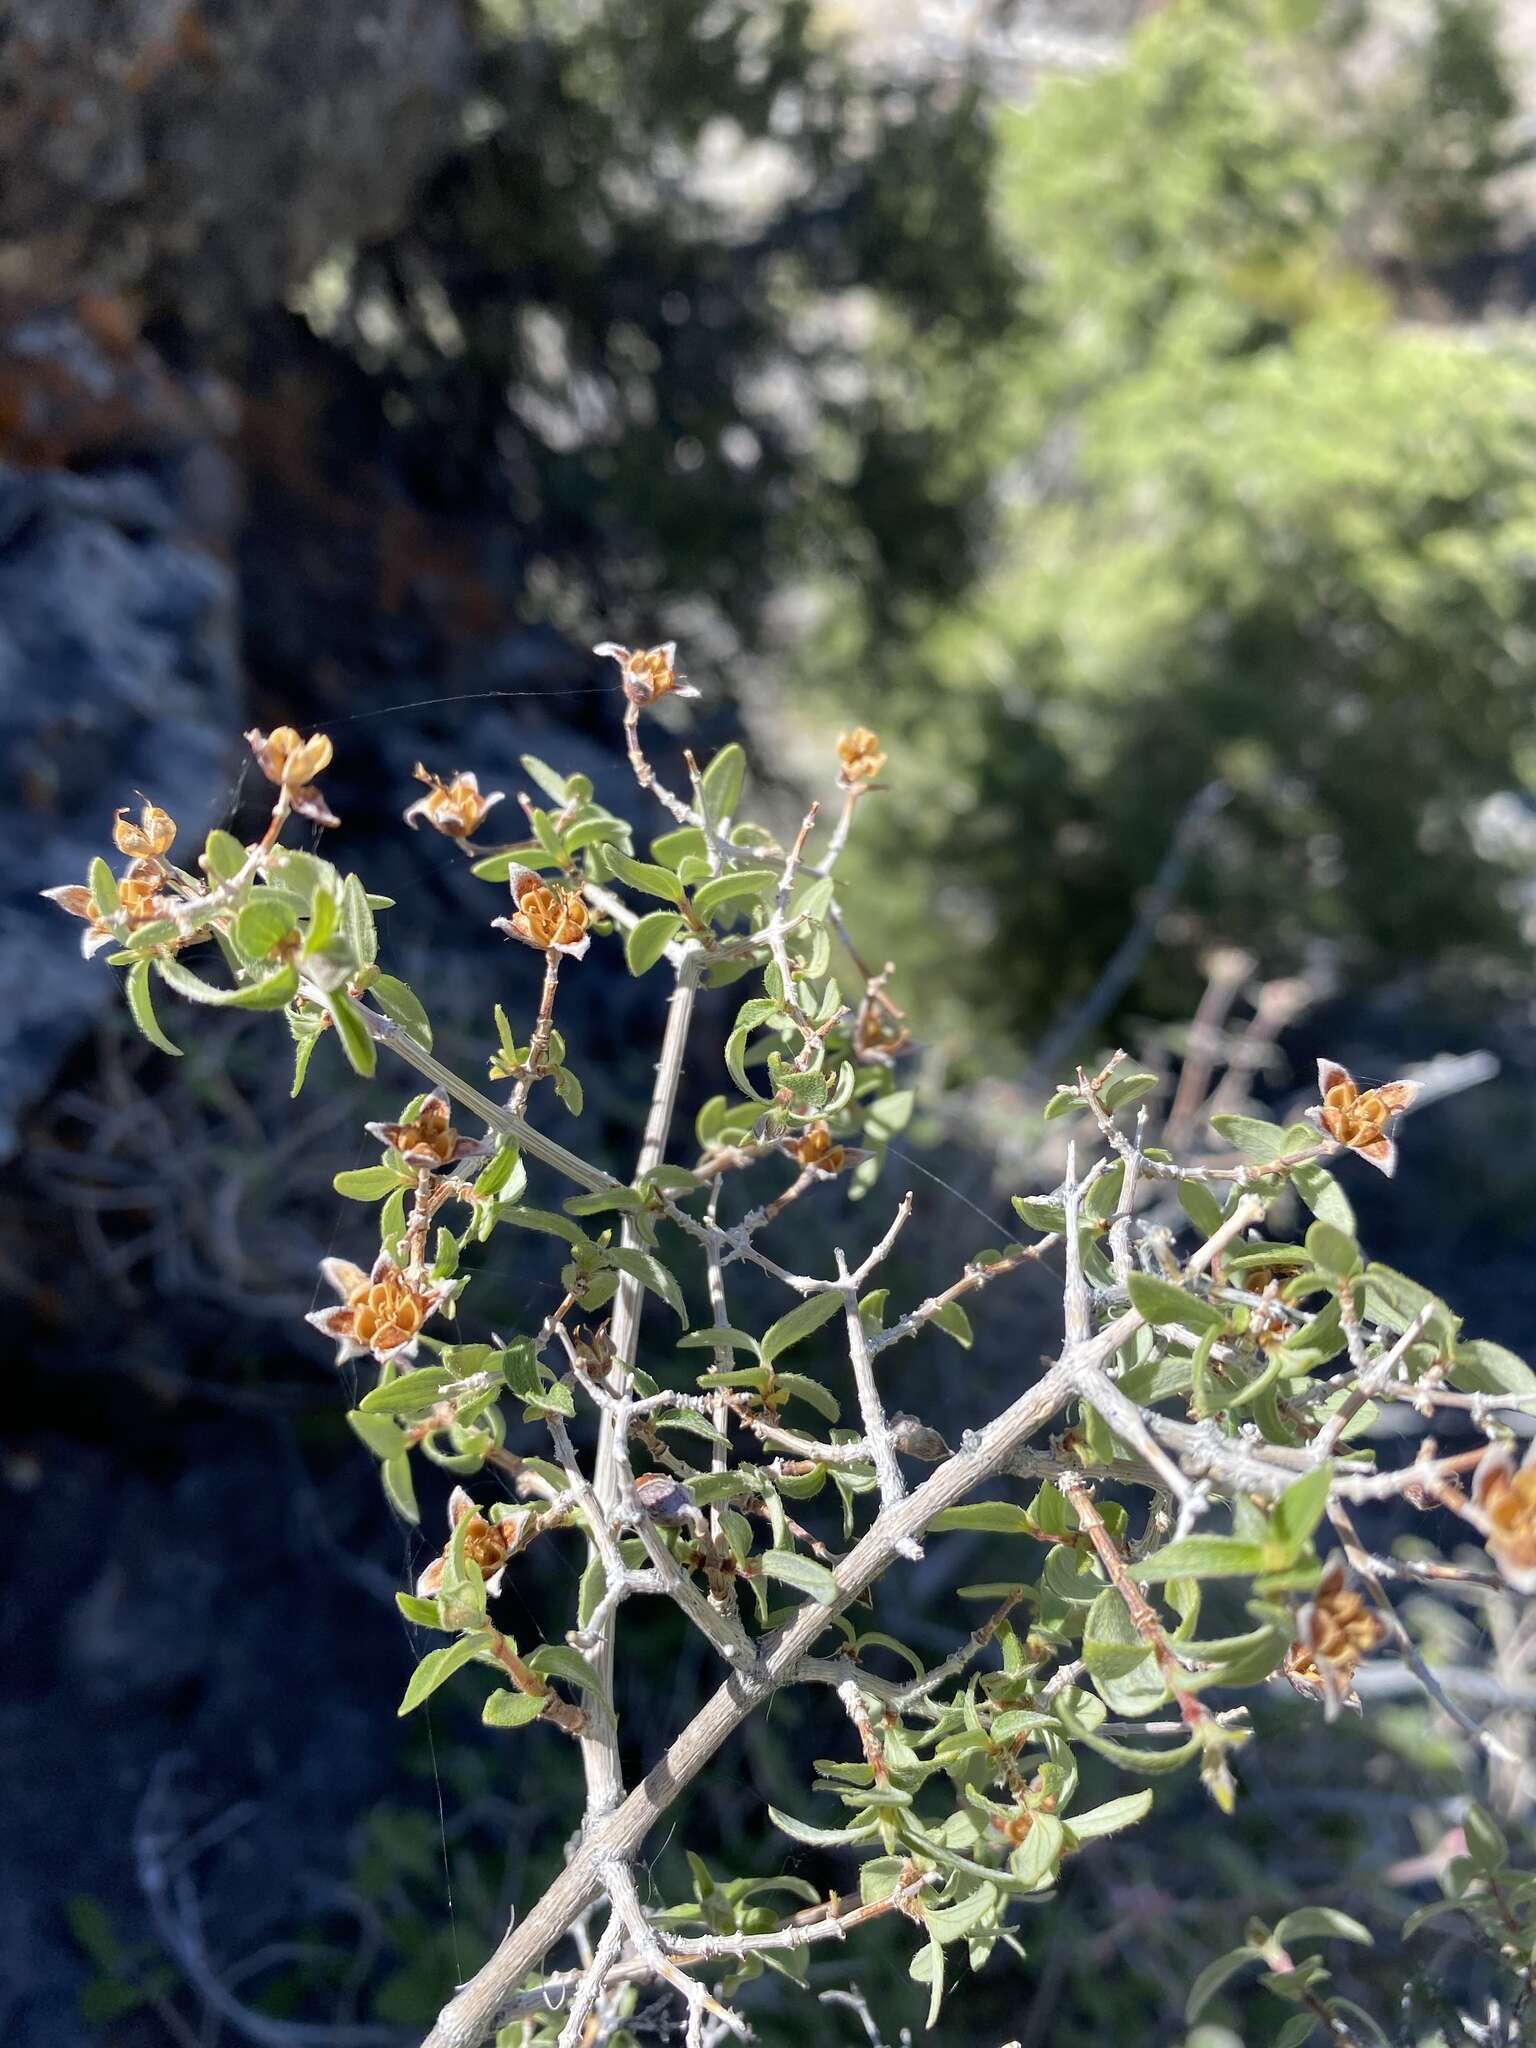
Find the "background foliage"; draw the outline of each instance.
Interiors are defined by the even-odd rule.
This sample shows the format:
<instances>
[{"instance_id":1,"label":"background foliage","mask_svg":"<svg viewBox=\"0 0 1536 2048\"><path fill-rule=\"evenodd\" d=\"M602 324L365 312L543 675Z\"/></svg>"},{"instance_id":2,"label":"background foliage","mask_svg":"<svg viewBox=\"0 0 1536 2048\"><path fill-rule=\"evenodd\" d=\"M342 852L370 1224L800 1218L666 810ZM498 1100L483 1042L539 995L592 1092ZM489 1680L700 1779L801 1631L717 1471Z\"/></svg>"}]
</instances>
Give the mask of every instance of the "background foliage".
<instances>
[{"instance_id":1,"label":"background foliage","mask_svg":"<svg viewBox=\"0 0 1536 2048\"><path fill-rule=\"evenodd\" d=\"M0 384L0 451L25 473L3 546L48 544L54 582L20 558L4 613L30 577L49 630L20 623L17 705L62 699L73 660L122 638L102 599L122 552L144 630L124 658L134 705L179 614L227 562L233 590L195 629L198 662L233 612L241 671L263 721L352 719L338 780L350 857L436 927L439 1026L469 1061L504 972L462 889L399 842L413 756L489 769L527 747L605 773L587 644L678 633L711 698L709 738L740 716L792 804L825 776L830 732L856 715L879 727L899 794L852 852L862 929L904 963L898 995L964 1074L1012 1070L1120 942L1192 796L1218 776L1231 789L1110 1028L1186 1017L1212 942L1336 981L1325 1049L1374 1062L1492 1039L1507 1079L1471 1097L1420 1186L1381 1196L1379 1243L1514 1346L1525 1347L1533 1085L1528 1055L1533 445L1520 9L1438 0L1420 10L1196 0L1154 10L1110 64L1059 78L951 47L841 43L864 19L795 0L507 5L478 12L449 138L393 223L362 218L276 303L209 321L151 279L130 307L151 357L127 355L98 278L78 286L86 333L51 345L109 387L108 424L34 434L7 359ZM5 1197L9 1267L37 1371L19 1393L5 1497L13 1532L8 1643L60 1616L6 1704L27 1754L14 2023L22 2040L161 2048L188 1998L145 1911L131 1827L226 1828L197 1867L199 1910L219 1961L298 1941L260 1993L274 2017L331 2020L339 1956L361 2022L411 2025L500 1925L507 1895L560 1858L558 1765L493 1779L471 1711L393 1748L376 1711L409 1657L388 1602L417 1562L340 1433L330 1372L292 1336L337 1223L329 1174L354 1165L363 1094L292 1112L245 1032L223 1019L188 1041L188 1129L116 1039L80 1040ZM1288 1889L1400 1919L1395 1869L1454 1817L1461 1758L1417 1708L1396 1703L1249 1791L1208 1901L1212 1830L1195 1792L1104 1877L1085 1863L1019 1982L980 1979L968 2014L995 2039L1177 2038L1189 1978L1233 1936L1233 1909L1277 1913ZM623 976L593 1010L587 1113L627 1158L647 1025ZM746 1753L755 1781L792 1787L825 1735L784 1711ZM149 136L151 169L173 158L214 73L193 46L154 59L189 95ZM167 475L200 553L172 594L152 580ZM704 1682L671 1618L657 1629L651 1678L664 1712ZM1473 1664L1495 1637L1519 1693L1518 1616L1477 1614L1440 1652ZM953 1141L923 1156L960 1198L995 1207L988 1166ZM68 741L96 778L83 809L94 842L131 754ZM700 1822L734 1852L749 1804L726 1772L701 1789ZM245 414L233 486L208 464L218 378ZM1344 1981L1378 2011L1402 1966L1393 1949L1348 1954ZM1021 1324L971 1354L977 1381L1012 1374L1033 1340ZM540 705L393 708L495 687L548 696ZM907 2012L904 1950L869 1992L891 2027ZM96 490L112 495L110 548L71 526ZM111 194L93 212L103 247L130 246ZM569 1589L532 1580L525 1597L554 1616ZM1267 2040L1263 2003L1221 2012ZM930 1188L958 1232L992 1229Z\"/></svg>"}]
</instances>

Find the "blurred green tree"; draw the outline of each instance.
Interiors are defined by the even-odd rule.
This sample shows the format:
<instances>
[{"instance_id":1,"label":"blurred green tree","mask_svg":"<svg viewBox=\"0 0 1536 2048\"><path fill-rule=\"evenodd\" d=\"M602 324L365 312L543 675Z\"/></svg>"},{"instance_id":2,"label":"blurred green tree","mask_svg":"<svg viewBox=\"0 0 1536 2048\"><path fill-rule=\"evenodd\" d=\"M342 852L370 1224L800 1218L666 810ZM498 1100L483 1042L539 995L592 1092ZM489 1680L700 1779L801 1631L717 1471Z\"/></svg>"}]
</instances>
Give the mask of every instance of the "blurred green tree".
<instances>
[{"instance_id":1,"label":"blurred green tree","mask_svg":"<svg viewBox=\"0 0 1536 2048\"><path fill-rule=\"evenodd\" d=\"M1530 664L1536 620L1536 389L1529 345L1489 327L1400 321L1382 278L1410 250L1420 280L1488 234L1511 105L1487 6L1446 0L1423 42L1365 61L1371 14L1188 0L1151 18L1113 71L1050 83L1027 110L1001 116L998 205L1023 267L1021 320L975 370L992 392L988 447L999 520L988 573L963 603L909 611L903 633L833 606L812 669L868 676L867 707L904 788L899 833L865 843L904 962L921 953L925 1016L948 1009L972 1042L1027 1039L1089 986L1125 929L1193 794L1217 776L1234 792L1186 889L1176 940L1134 992L1139 1005L1180 1013L1204 942L1240 939L1280 968L1319 939L1337 941L1365 972L1392 962L1493 958L1515 938L1511 876L1478 833L1479 803L1500 791L1526 792L1536 767ZM969 880L935 915L914 910L939 853Z\"/></svg>"},{"instance_id":2,"label":"blurred green tree","mask_svg":"<svg viewBox=\"0 0 1536 2048\"><path fill-rule=\"evenodd\" d=\"M901 589L942 605L966 586L974 566L970 504L986 467L962 369L967 352L1015 321L1012 257L988 223L996 141L971 82L878 78L849 60L812 0L578 0L554 9L523 0L483 0L479 73L463 140L399 234L334 266L310 297L317 324L373 370L416 489L429 501L483 505L511 521L523 550L532 610L590 640L596 621L632 640L670 627L715 661L758 639L767 603L814 563L858 574L879 617ZM873 333L904 337L873 376L867 350Z\"/></svg>"}]
</instances>

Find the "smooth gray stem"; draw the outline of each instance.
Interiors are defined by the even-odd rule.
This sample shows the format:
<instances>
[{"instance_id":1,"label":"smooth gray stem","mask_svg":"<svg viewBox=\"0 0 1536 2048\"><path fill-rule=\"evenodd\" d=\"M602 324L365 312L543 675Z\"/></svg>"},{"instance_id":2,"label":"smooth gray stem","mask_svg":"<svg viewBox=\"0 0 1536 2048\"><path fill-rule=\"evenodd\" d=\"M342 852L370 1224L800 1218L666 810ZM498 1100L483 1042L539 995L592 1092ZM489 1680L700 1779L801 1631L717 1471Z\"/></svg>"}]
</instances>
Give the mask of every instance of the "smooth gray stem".
<instances>
[{"instance_id":1,"label":"smooth gray stem","mask_svg":"<svg viewBox=\"0 0 1536 2048\"><path fill-rule=\"evenodd\" d=\"M675 988L670 999L653 1091L636 1166L636 1180L662 1163L673 1117L696 993L705 962L701 951L690 946L679 964ZM586 1826L611 1812L625 1796L615 1728L595 1724L580 1742L587 1789ZM613 1389L620 1392L635 1364L644 1289L640 1281L625 1273L619 1282L609 1329L615 1355ZM618 1500L619 1462L614 1411L605 1407L600 1419L592 1483L601 1515L610 1516ZM606 1694L612 1699L617 1612L607 1615L597 1646L590 1654ZM631 1219L625 1217L621 1241L625 1247L641 1247Z\"/></svg>"}]
</instances>

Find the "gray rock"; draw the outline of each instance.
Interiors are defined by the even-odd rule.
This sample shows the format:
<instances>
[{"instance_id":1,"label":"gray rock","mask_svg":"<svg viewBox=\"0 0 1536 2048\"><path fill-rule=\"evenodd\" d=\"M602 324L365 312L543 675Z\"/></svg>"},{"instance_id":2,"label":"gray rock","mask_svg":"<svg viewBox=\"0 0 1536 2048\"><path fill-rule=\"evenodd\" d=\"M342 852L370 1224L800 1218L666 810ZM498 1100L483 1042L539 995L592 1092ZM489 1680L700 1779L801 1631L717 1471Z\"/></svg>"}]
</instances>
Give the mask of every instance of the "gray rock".
<instances>
[{"instance_id":1,"label":"gray rock","mask_svg":"<svg viewBox=\"0 0 1536 2048\"><path fill-rule=\"evenodd\" d=\"M36 895L44 887L83 879L92 855L110 849L111 808L145 792L178 819L189 856L227 788L238 740L239 683L233 621L234 589L230 568L181 533L172 472L167 478L131 468L83 476L0 467L0 876L0 1159L15 1149L17 1114L46 1087L88 1017L115 995L113 970L79 956L78 925Z\"/></svg>"},{"instance_id":2,"label":"gray rock","mask_svg":"<svg viewBox=\"0 0 1536 2048\"><path fill-rule=\"evenodd\" d=\"M394 224L425 164L452 138L452 116L468 74L469 40L462 0L120 0L105 10L94 0L0 0L0 289L40 299L83 291L142 292L157 310L173 310L196 331L210 335L243 311L270 304L335 245L376 235Z\"/></svg>"}]
</instances>

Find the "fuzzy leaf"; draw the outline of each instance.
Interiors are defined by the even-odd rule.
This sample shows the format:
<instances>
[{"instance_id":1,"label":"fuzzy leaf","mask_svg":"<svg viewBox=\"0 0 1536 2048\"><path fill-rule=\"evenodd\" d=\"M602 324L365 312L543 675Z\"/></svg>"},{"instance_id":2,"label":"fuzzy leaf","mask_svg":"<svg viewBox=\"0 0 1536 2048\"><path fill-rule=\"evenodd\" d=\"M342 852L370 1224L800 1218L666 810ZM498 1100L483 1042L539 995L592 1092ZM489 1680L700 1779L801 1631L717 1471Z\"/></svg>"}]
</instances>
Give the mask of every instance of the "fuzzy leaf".
<instances>
[{"instance_id":1,"label":"fuzzy leaf","mask_svg":"<svg viewBox=\"0 0 1536 2048\"><path fill-rule=\"evenodd\" d=\"M174 1057L182 1057L181 1050L170 1041L159 1024L154 1010L149 980L150 964L149 959L142 959L130 967L125 978L125 993L133 1019L145 1037L158 1049Z\"/></svg>"},{"instance_id":2,"label":"fuzzy leaf","mask_svg":"<svg viewBox=\"0 0 1536 2048\"><path fill-rule=\"evenodd\" d=\"M397 1711L399 1717L412 1711L456 1671L472 1660L489 1641L489 1637L480 1631L462 1637L454 1643L430 1652L418 1663Z\"/></svg>"},{"instance_id":3,"label":"fuzzy leaf","mask_svg":"<svg viewBox=\"0 0 1536 2048\"><path fill-rule=\"evenodd\" d=\"M796 1552L781 1550L770 1550L761 1554L759 1562L766 1576L785 1583L807 1594L821 1605L830 1605L837 1599L837 1586L833 1575L825 1566Z\"/></svg>"},{"instance_id":4,"label":"fuzzy leaf","mask_svg":"<svg viewBox=\"0 0 1536 2048\"><path fill-rule=\"evenodd\" d=\"M664 956L666 949L683 925L683 919L675 912L664 910L650 913L640 918L627 935L625 941L625 956L630 972L637 976L644 974Z\"/></svg>"},{"instance_id":5,"label":"fuzzy leaf","mask_svg":"<svg viewBox=\"0 0 1536 2048\"><path fill-rule=\"evenodd\" d=\"M762 1361L767 1364L837 1315L843 1306L841 1297L834 1292L823 1292L808 1297L771 1325L762 1338L759 1350Z\"/></svg>"}]
</instances>

